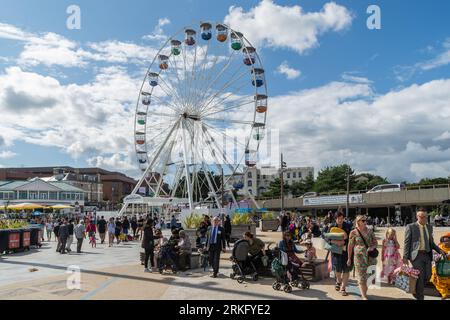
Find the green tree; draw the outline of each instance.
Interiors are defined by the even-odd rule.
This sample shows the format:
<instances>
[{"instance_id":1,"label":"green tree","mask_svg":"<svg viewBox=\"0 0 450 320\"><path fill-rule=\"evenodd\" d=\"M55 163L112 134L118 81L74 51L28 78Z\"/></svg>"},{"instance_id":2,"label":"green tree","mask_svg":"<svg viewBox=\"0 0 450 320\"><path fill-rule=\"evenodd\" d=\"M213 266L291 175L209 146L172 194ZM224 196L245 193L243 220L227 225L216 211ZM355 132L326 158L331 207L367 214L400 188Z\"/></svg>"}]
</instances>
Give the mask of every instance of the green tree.
<instances>
[{"instance_id":1,"label":"green tree","mask_svg":"<svg viewBox=\"0 0 450 320\"><path fill-rule=\"evenodd\" d=\"M355 178L355 184L353 188L355 190L369 190L378 185L384 184L388 184L390 183L386 178L368 173L364 173L357 175ZM367 178L365 179L359 179L358 181L358 178Z\"/></svg>"},{"instance_id":2,"label":"green tree","mask_svg":"<svg viewBox=\"0 0 450 320\"><path fill-rule=\"evenodd\" d=\"M347 164L331 167L327 167L321 170L318 175L317 179L314 185L314 191L321 193L322 192L335 192L346 191L347 187L347 171L350 170L350 190L355 184L355 178L354 171Z\"/></svg>"},{"instance_id":3,"label":"green tree","mask_svg":"<svg viewBox=\"0 0 450 320\"><path fill-rule=\"evenodd\" d=\"M280 197L281 195L281 182L280 178L276 178L275 180L271 181L267 189L268 190L261 195L264 197ZM289 185L285 183L284 186L284 193L286 194L289 192L290 188L290 186Z\"/></svg>"},{"instance_id":4,"label":"green tree","mask_svg":"<svg viewBox=\"0 0 450 320\"><path fill-rule=\"evenodd\" d=\"M444 184L448 184L450 179L448 178L441 177L439 178L426 178L422 179L419 181L419 185L435 185Z\"/></svg>"},{"instance_id":5,"label":"green tree","mask_svg":"<svg viewBox=\"0 0 450 320\"><path fill-rule=\"evenodd\" d=\"M304 194L313 190L314 186L314 179L312 175L308 175L305 179L300 180L299 182L295 182L291 185L289 187L291 194L296 197Z\"/></svg>"},{"instance_id":6,"label":"green tree","mask_svg":"<svg viewBox=\"0 0 450 320\"><path fill-rule=\"evenodd\" d=\"M190 174L190 179L192 186L192 191L194 203L204 199L208 198L208 194L210 191L206 177L205 171L200 171L195 174L195 179L193 179L193 173ZM187 190L186 186L185 177L181 177L178 187L175 193L175 196L181 198L187 197ZM221 192L221 176L216 175L212 172L208 172L207 174L214 186L214 188L217 188L217 192Z\"/></svg>"}]
</instances>

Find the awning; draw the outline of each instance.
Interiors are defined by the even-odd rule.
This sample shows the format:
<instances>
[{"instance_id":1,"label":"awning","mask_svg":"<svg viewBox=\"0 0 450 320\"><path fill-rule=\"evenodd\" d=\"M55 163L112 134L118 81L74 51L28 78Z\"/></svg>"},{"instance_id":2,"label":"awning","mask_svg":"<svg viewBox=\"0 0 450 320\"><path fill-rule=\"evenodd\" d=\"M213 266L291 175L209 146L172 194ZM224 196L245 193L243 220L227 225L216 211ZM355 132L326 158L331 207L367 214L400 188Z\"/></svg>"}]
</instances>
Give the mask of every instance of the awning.
<instances>
[{"instance_id":1,"label":"awning","mask_svg":"<svg viewBox=\"0 0 450 320\"><path fill-rule=\"evenodd\" d=\"M53 205L55 206L51 206L48 208L57 209L73 209L73 207L68 205Z\"/></svg>"},{"instance_id":2,"label":"awning","mask_svg":"<svg viewBox=\"0 0 450 320\"><path fill-rule=\"evenodd\" d=\"M29 210L42 209L46 208L43 206L38 204L28 203L23 203L21 204L17 204L8 206L8 209L17 210Z\"/></svg>"}]
</instances>

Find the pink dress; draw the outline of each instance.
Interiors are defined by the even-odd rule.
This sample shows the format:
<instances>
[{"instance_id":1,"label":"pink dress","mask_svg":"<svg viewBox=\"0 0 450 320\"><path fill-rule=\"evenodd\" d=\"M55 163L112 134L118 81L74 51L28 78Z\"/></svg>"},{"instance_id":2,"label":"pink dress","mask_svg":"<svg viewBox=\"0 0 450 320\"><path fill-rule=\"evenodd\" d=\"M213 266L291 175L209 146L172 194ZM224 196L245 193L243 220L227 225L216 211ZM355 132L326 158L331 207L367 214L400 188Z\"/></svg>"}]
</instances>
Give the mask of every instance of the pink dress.
<instances>
[{"instance_id":1,"label":"pink dress","mask_svg":"<svg viewBox=\"0 0 450 320\"><path fill-rule=\"evenodd\" d=\"M402 265L401 258L399 251L399 248L393 240L387 240L386 238L383 242L383 247L382 254L384 259L383 264L381 275L382 281L387 282L392 282L393 278L394 271Z\"/></svg>"}]
</instances>

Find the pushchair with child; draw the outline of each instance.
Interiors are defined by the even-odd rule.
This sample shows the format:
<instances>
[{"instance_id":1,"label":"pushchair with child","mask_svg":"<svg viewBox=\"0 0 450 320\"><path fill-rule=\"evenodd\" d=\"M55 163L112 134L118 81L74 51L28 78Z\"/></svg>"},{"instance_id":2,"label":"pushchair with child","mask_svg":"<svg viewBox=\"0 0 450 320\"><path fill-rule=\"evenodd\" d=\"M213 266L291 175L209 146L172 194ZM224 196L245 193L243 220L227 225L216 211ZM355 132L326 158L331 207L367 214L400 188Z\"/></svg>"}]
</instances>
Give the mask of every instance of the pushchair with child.
<instances>
[{"instance_id":1,"label":"pushchair with child","mask_svg":"<svg viewBox=\"0 0 450 320\"><path fill-rule=\"evenodd\" d=\"M257 270L249 254L249 247L250 245L248 241L243 239L236 242L233 249L230 259L232 262L232 272L229 278L236 279L238 283L243 283L245 279L245 276L251 274L253 282L258 280L258 275Z\"/></svg>"},{"instance_id":2,"label":"pushchair with child","mask_svg":"<svg viewBox=\"0 0 450 320\"><path fill-rule=\"evenodd\" d=\"M289 259L287 253L277 249L277 252L276 256L271 264L271 270L276 279L272 286L273 290L279 290L283 289L284 292L288 293L292 292L292 287L299 287L302 289L309 289L310 285L309 281L305 278L300 269L300 265Z\"/></svg>"},{"instance_id":3,"label":"pushchair with child","mask_svg":"<svg viewBox=\"0 0 450 320\"><path fill-rule=\"evenodd\" d=\"M171 271L175 274L177 271L177 254L175 250L175 248L176 242L172 241L168 241L168 242L162 245L158 254L157 259L157 265L158 269L161 274L165 271L163 270L171 269Z\"/></svg>"},{"instance_id":4,"label":"pushchair with child","mask_svg":"<svg viewBox=\"0 0 450 320\"><path fill-rule=\"evenodd\" d=\"M196 242L196 247L198 251L199 255L199 265L205 272L208 267L209 263L209 254L207 250L206 249L206 243L207 241L206 236L206 232L201 232L199 236L197 237Z\"/></svg>"}]
</instances>

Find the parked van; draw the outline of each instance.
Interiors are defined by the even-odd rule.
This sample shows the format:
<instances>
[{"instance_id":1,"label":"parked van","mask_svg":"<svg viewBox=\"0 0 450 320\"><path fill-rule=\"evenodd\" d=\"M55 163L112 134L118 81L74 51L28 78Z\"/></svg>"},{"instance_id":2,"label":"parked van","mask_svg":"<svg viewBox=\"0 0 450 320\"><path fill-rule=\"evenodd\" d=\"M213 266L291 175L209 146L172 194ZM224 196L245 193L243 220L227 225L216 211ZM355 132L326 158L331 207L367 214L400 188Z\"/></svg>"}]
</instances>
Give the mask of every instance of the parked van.
<instances>
[{"instance_id":1,"label":"parked van","mask_svg":"<svg viewBox=\"0 0 450 320\"><path fill-rule=\"evenodd\" d=\"M305 198L316 197L319 195L315 192L308 192L299 197L300 198Z\"/></svg>"},{"instance_id":2,"label":"parked van","mask_svg":"<svg viewBox=\"0 0 450 320\"><path fill-rule=\"evenodd\" d=\"M384 185L379 185L373 188L366 193L370 193L387 192L396 192L401 191L406 189L405 185L403 184L386 184Z\"/></svg>"}]
</instances>

